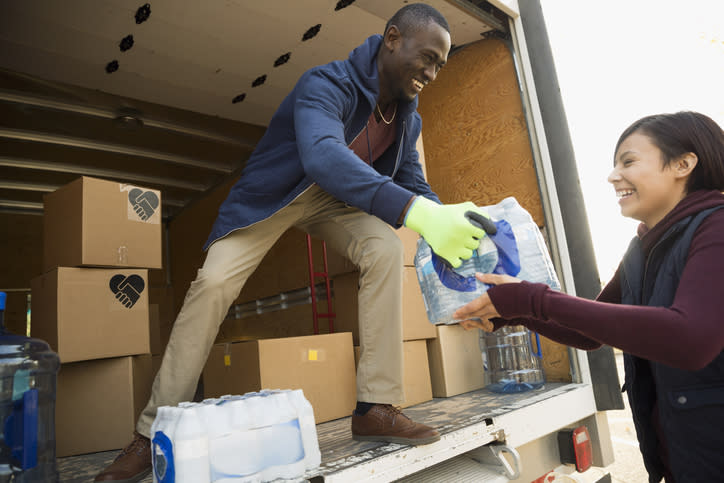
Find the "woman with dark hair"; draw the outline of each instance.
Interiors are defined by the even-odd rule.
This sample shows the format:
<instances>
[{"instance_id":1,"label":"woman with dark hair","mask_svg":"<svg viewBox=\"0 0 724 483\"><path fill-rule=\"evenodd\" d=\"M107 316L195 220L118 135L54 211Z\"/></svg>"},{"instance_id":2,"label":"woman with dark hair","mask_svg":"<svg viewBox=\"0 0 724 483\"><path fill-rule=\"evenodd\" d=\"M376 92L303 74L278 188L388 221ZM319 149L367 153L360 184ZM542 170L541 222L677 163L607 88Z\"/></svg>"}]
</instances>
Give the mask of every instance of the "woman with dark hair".
<instances>
[{"instance_id":1,"label":"woman with dark hair","mask_svg":"<svg viewBox=\"0 0 724 483\"><path fill-rule=\"evenodd\" d=\"M724 192L724 131L712 119L695 111L648 116L637 121L624 131L616 146L613 169L608 179L617 193L622 214L642 222L614 276L594 302L551 290L544 284L528 283L505 275L477 274L479 281L495 285L477 299L455 311L454 317L466 328L496 329L506 325L523 325L561 343L588 350L607 344L624 350L625 384L649 481L682 483L724 481L724 287L720 278L724 271Z\"/></svg>"}]
</instances>

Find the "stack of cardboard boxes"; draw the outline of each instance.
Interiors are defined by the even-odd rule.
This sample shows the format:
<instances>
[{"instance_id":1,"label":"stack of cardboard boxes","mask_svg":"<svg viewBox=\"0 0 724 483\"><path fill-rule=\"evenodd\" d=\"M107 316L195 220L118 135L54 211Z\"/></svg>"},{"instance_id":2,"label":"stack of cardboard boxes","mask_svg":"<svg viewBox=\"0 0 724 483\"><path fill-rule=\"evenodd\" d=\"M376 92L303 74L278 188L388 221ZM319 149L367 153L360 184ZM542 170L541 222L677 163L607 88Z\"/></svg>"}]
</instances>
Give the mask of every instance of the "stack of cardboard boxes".
<instances>
[{"instance_id":1,"label":"stack of cardboard boxes","mask_svg":"<svg viewBox=\"0 0 724 483\"><path fill-rule=\"evenodd\" d=\"M407 407L428 401L435 397L448 397L482 388L485 384L481 351L478 341L478 331L466 331L458 325L436 326L429 322L414 265L414 256L419 236L411 229L401 228L396 231L403 243L404 250L403 287L403 325L404 381L405 400L400 406ZM340 330L352 332L356 347L357 361L359 357L358 304L357 299L358 271L334 277L336 327Z\"/></svg>"},{"instance_id":2,"label":"stack of cardboard boxes","mask_svg":"<svg viewBox=\"0 0 724 483\"><path fill-rule=\"evenodd\" d=\"M131 440L137 418L149 398L152 379L148 286L148 269L162 268L161 239L161 192L129 185L86 177L82 177L46 196L44 200L43 274L32 280L31 336L46 340L58 354L62 365L58 374L56 406L56 431L57 453L59 457L121 448ZM153 344L158 344L157 326Z\"/></svg>"}]
</instances>

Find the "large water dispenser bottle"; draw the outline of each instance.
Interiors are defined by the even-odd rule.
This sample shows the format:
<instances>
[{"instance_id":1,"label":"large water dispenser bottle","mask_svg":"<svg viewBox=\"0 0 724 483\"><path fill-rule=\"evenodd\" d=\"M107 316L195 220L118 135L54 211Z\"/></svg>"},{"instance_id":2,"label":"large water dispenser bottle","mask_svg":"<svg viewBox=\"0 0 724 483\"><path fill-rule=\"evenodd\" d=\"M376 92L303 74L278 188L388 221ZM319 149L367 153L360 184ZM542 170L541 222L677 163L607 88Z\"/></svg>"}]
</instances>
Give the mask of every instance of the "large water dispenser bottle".
<instances>
[{"instance_id":1,"label":"large water dispenser bottle","mask_svg":"<svg viewBox=\"0 0 724 483\"><path fill-rule=\"evenodd\" d=\"M525 326L518 326L505 326L493 332L480 331L480 343L483 354L486 373L487 388L493 392L504 393L517 393L540 388L546 383L542 366L542 356L538 334L531 333ZM532 343L533 335L536 343L534 351Z\"/></svg>"},{"instance_id":2,"label":"large water dispenser bottle","mask_svg":"<svg viewBox=\"0 0 724 483\"><path fill-rule=\"evenodd\" d=\"M59 367L59 358L44 341L8 333L4 327L5 293L0 291L0 482L47 483L58 481L55 453L55 408L56 380Z\"/></svg>"}]
</instances>

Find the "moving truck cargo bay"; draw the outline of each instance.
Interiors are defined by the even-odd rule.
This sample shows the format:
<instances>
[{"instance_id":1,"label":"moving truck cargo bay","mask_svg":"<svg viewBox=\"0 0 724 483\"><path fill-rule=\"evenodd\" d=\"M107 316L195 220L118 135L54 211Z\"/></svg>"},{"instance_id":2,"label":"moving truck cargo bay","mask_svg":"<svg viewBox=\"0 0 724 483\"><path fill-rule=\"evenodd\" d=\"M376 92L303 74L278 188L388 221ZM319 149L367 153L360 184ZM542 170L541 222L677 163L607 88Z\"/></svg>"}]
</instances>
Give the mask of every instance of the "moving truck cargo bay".
<instances>
[{"instance_id":1,"label":"moving truck cargo bay","mask_svg":"<svg viewBox=\"0 0 724 483\"><path fill-rule=\"evenodd\" d=\"M313 66L345 57L365 38L384 29L387 20L406 0L316 0L195 2L153 1L147 3L39 0L34 2L3 2L0 8L0 242L6 254L0 263L0 289L8 294L5 325L11 332L44 339L60 357L55 415L57 460L61 481L91 481L131 438L185 294L204 259L203 247L219 208L267 126L274 111L302 73ZM581 481L597 481L595 468L582 472L559 437L585 426L593 467L606 467L614 458L605 410L623 408L613 352L607 347L588 353L539 337L545 383L542 389L501 395L487 390L478 331L429 323L414 265L418 234L404 227L396 231L404 246L403 329L405 372L405 413L438 429L441 440L421 447L353 441L349 419L355 404L355 354L359 345L357 285L359 268L319 240L293 228L282 235L252 275L221 326L202 375L196 399L270 389L302 389L314 410L322 463L303 477L310 481L536 481L551 472L576 472ZM471 200L483 207L514 196L543 234L563 291L593 299L600 287L574 159L540 7L538 0L429 0L449 21L452 45L447 64L418 97L423 126L417 146L427 181L445 204Z\"/></svg>"}]
</instances>

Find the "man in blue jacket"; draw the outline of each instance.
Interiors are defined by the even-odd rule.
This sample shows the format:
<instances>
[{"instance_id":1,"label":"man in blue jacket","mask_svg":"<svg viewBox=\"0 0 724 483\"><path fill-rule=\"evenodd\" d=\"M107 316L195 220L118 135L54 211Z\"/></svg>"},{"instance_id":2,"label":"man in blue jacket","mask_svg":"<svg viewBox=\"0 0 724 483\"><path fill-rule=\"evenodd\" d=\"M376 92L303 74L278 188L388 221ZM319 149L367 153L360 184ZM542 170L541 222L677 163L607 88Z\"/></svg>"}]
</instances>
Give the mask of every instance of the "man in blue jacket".
<instances>
[{"instance_id":1,"label":"man in blue jacket","mask_svg":"<svg viewBox=\"0 0 724 483\"><path fill-rule=\"evenodd\" d=\"M451 44L448 23L440 13L424 3L404 6L389 20L383 36L375 34L351 52L348 60L332 62L307 71L279 107L239 179L221 206L206 246L208 256L188 292L175 324L148 403L138 422L134 440L108 469L96 477L96 481L135 481L151 468L148 435L158 407L190 400L220 325L244 284L268 250L289 227L296 226L317 237L359 266L359 323L361 354L357 374L357 406L352 416L353 439L419 445L437 441L441 437L433 428L410 420L393 405L403 402L402 289L403 259L402 243L389 227L407 226L422 235L435 252L455 267L471 256L485 232L468 221L464 212L477 209L472 202L443 206L425 181L415 146L421 131L421 118L416 111L418 94L434 79L446 61Z\"/></svg>"}]
</instances>

